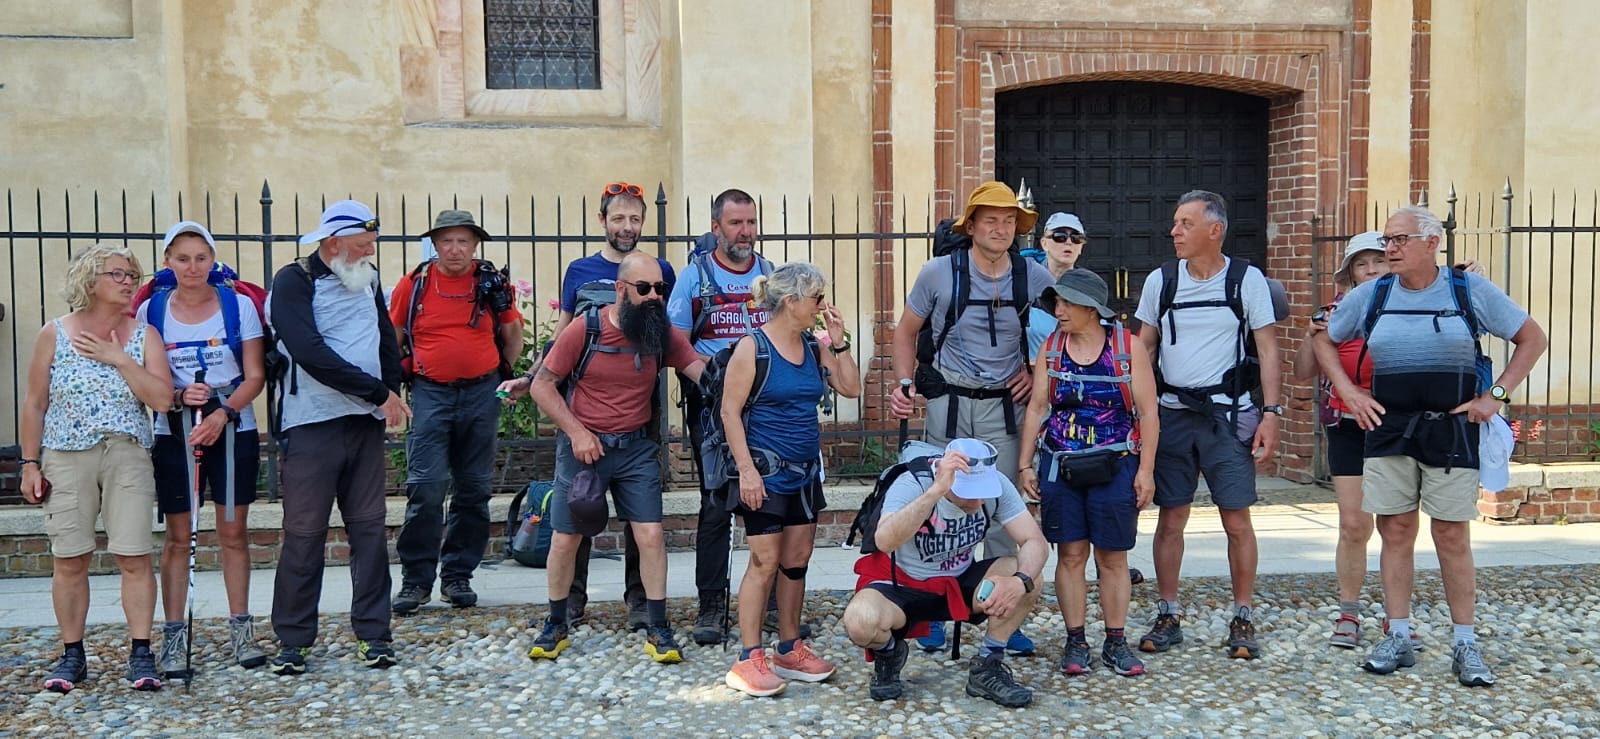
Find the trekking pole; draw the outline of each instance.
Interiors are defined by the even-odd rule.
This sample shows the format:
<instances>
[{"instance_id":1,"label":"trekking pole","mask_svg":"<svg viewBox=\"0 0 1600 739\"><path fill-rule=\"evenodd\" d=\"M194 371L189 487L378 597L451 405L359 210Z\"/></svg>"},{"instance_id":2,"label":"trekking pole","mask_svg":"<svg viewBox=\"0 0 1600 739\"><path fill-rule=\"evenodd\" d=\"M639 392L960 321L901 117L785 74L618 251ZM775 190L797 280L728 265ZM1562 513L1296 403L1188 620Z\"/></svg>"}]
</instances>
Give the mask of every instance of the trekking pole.
<instances>
[{"instance_id":1,"label":"trekking pole","mask_svg":"<svg viewBox=\"0 0 1600 739\"><path fill-rule=\"evenodd\" d=\"M896 451L898 456L899 452L903 450L908 442L909 428L909 418L902 418L899 423L899 443ZM911 398L911 387L912 381L908 378L902 378L900 381L900 389L909 402Z\"/></svg>"},{"instance_id":2,"label":"trekking pole","mask_svg":"<svg viewBox=\"0 0 1600 739\"><path fill-rule=\"evenodd\" d=\"M188 572L185 671L187 677L185 681L186 692L191 688L194 675L192 664L192 650L194 638L194 619L193 610L195 594L195 577L197 554L198 520L201 510L201 464L204 450L199 446L194 445L186 434L185 443L191 453L193 460L191 479L190 512L190 534ZM197 428L202 420L203 405L192 407L192 425ZM204 384L205 368L196 371L194 383Z\"/></svg>"}]
</instances>

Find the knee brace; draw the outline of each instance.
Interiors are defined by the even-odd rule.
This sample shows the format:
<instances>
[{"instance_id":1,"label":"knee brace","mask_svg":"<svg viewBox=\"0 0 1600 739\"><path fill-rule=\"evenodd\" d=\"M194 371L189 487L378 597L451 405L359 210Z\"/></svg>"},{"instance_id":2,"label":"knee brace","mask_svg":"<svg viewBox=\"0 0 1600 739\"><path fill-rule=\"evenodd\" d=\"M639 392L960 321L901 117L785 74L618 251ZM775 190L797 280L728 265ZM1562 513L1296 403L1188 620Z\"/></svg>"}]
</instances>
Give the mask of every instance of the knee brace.
<instances>
[{"instance_id":1,"label":"knee brace","mask_svg":"<svg viewBox=\"0 0 1600 739\"><path fill-rule=\"evenodd\" d=\"M779 570L785 578L794 581L800 581L804 579L808 570L808 566L792 567L784 567L780 565Z\"/></svg>"}]
</instances>

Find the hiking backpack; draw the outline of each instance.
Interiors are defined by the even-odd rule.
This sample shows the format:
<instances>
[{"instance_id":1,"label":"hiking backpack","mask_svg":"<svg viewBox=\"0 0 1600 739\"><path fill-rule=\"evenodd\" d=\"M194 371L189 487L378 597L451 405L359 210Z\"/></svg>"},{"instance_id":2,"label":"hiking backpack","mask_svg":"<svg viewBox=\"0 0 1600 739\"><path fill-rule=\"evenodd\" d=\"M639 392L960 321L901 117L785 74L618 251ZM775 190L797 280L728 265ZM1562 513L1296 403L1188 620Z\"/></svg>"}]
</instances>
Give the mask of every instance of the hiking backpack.
<instances>
[{"instance_id":1,"label":"hiking backpack","mask_svg":"<svg viewBox=\"0 0 1600 739\"><path fill-rule=\"evenodd\" d=\"M712 311L719 306L731 304L736 302L740 303L746 332L752 332L760 326L751 325L749 309L754 298L746 298L741 301L724 291L715 279L712 265L713 257L711 251L696 254L691 261L698 269L700 280L699 294L693 307L693 319L690 333L691 341L697 340L703 336L702 332L711 315ZM762 255L755 254L757 275L770 275L774 269L773 264Z\"/></svg>"},{"instance_id":2,"label":"hiking backpack","mask_svg":"<svg viewBox=\"0 0 1600 739\"><path fill-rule=\"evenodd\" d=\"M986 306L992 310L1008 305L1017 313L1021 328L1023 357L1027 356L1027 332L1033 299L1029 294L1029 260L1019 254L1014 243L1010 255L1012 287L1011 299L1000 301L972 300L971 293L970 257L972 244L969 236L953 231L953 219L946 219L939 224L934 241L934 257L951 255L953 289L951 302L946 306L944 328L935 336L931 320L925 322L917 337L917 363L925 368L921 374L932 368L938 353L961 316L969 306ZM991 346L996 340L993 312L989 317Z\"/></svg>"},{"instance_id":3,"label":"hiking backpack","mask_svg":"<svg viewBox=\"0 0 1600 739\"><path fill-rule=\"evenodd\" d=\"M207 274L207 283L216 290L224 323L225 340L242 372L244 367L243 340L241 334L241 319L236 294L246 296L255 307L263 329L263 345L270 348L274 344L266 318L265 307L267 292L258 285L241 280L232 268L220 262L214 262L212 270ZM148 301L146 322L164 333L168 301L178 285L175 273L168 267L156 273L137 293L132 303L135 310L142 303ZM212 341L188 341L165 344L167 350L213 345Z\"/></svg>"},{"instance_id":4,"label":"hiking backpack","mask_svg":"<svg viewBox=\"0 0 1600 739\"><path fill-rule=\"evenodd\" d=\"M1112 346L1113 362L1118 374L1113 376L1077 374L1065 371L1068 337L1065 332L1057 331L1047 338L1040 351L1040 358L1047 363L1047 373L1050 379L1048 388L1053 410L1063 410L1054 404L1057 390L1062 382L1090 382L1117 384L1125 408L1132 421L1127 451L1137 451L1139 439L1138 410L1133 396L1132 381L1131 354L1134 338L1131 332L1118 322L1106 327Z\"/></svg>"},{"instance_id":5,"label":"hiking backpack","mask_svg":"<svg viewBox=\"0 0 1600 739\"><path fill-rule=\"evenodd\" d=\"M1488 390L1493 383L1493 362L1483 351L1477 340L1488 332L1479 321L1473 308L1469 281L1464 270L1457 267L1450 267L1451 291L1455 307L1449 309L1428 310L1418 309L1387 309L1386 305L1397 279L1396 274L1390 273L1377 278L1372 297L1363 321L1363 337L1368 339L1381 316L1392 314L1433 316L1435 331L1439 331L1439 318L1459 318L1464 321L1474 342L1475 359L1474 364L1476 379L1475 395L1480 395ZM1368 347L1365 341L1357 360L1357 377L1353 379L1360 384L1360 368L1365 359Z\"/></svg>"},{"instance_id":6,"label":"hiking backpack","mask_svg":"<svg viewBox=\"0 0 1600 739\"><path fill-rule=\"evenodd\" d=\"M1196 388L1178 388L1165 382L1158 360L1155 367L1155 376L1159 392L1173 393L1181 397L1196 396L1209 402L1210 395L1223 392L1236 399L1259 392L1261 385L1260 362L1253 331L1249 327L1242 296L1242 285L1250 269L1261 270L1243 258L1230 257L1224 281L1224 298L1176 303L1179 263L1176 259L1164 262L1160 268L1162 283L1157 316L1157 327L1169 346L1175 344L1177 330L1174 312L1185 309L1211 307L1228 307L1239 321L1234 356L1239 358L1237 364L1225 372L1220 382L1212 386ZM1287 300L1280 307L1274 298L1274 322L1284 320L1288 315ZM1271 294L1285 294L1283 286L1263 273Z\"/></svg>"},{"instance_id":7,"label":"hiking backpack","mask_svg":"<svg viewBox=\"0 0 1600 739\"><path fill-rule=\"evenodd\" d=\"M880 473L873 488L863 500L845 540L845 546L855 546L859 535L860 540L859 551L864 555L880 552L875 540L876 530L882 515L882 510L888 489L904 474L913 474L924 491L933 483L933 474L929 456L921 456L889 466Z\"/></svg>"},{"instance_id":8,"label":"hiking backpack","mask_svg":"<svg viewBox=\"0 0 1600 739\"><path fill-rule=\"evenodd\" d=\"M549 507L554 488L552 483L545 481L533 481L525 488L517 492L510 503L505 530L505 551L507 557L527 567L546 568L553 530L549 515ZM532 536L518 536L524 526L532 526Z\"/></svg>"},{"instance_id":9,"label":"hiking backpack","mask_svg":"<svg viewBox=\"0 0 1600 739\"><path fill-rule=\"evenodd\" d=\"M736 347L736 343L721 350L706 363L698 383L703 402L700 422L702 430L701 456L702 460L702 483L707 490L715 490L738 478L721 419L726 372ZM772 355L775 351L764 332L757 330L749 333L755 345L755 372L750 391L741 409L741 417L747 425L750 411L765 388L771 372ZM752 446L747 446L759 469L764 464L767 470L764 475L775 474L786 467L795 467L804 472L814 472L815 461L799 465L783 460L772 452ZM815 361L824 381L824 394L821 401L827 403L827 379L829 372L822 362L821 345L809 330L802 333L804 345Z\"/></svg>"},{"instance_id":10,"label":"hiking backpack","mask_svg":"<svg viewBox=\"0 0 1600 739\"><path fill-rule=\"evenodd\" d=\"M497 270L490 261L474 258L472 267L474 298L474 309L467 325L475 328L483 313L491 314L496 329L491 332L496 346L497 371L502 381L510 379L513 375L510 364L504 358L505 341L498 331L500 323L498 314L490 306L490 290L503 288L509 284L509 266ZM413 287L410 291L406 321L400 328L399 345L403 380L410 381L414 376L413 341L415 320L417 316L429 273L428 267L438 261L434 259L422 262L410 272Z\"/></svg>"}]
</instances>

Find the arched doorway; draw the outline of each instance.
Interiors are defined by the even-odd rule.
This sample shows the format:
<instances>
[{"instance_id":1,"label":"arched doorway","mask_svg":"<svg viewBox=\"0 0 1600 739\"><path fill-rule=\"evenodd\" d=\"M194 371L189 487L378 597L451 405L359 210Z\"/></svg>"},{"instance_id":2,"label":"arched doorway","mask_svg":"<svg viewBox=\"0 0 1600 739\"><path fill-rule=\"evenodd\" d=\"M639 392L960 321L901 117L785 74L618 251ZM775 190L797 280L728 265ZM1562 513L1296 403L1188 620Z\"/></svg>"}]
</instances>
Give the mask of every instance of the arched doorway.
<instances>
[{"instance_id":1,"label":"arched doorway","mask_svg":"<svg viewBox=\"0 0 1600 739\"><path fill-rule=\"evenodd\" d=\"M1204 189L1222 194L1229 202L1230 227L1224 251L1264 266L1267 253L1267 212L1269 103L1265 98L1207 87L1139 82L1091 82L1032 87L996 94L996 178L1015 187L1025 177L1042 220L1055 210L1078 214L1091 237L1080 266L1097 270L1112 287L1114 309L1131 316L1145 276L1173 255L1169 234L1173 204L1187 190Z\"/></svg>"}]
</instances>

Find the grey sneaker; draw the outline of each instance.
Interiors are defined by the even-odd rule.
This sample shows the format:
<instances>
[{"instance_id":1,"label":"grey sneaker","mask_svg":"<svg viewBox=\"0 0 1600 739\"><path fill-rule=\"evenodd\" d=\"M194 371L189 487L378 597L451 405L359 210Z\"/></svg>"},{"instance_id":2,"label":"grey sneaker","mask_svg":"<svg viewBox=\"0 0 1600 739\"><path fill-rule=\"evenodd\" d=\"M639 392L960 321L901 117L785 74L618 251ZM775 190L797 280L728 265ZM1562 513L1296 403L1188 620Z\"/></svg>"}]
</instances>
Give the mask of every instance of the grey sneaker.
<instances>
[{"instance_id":1,"label":"grey sneaker","mask_svg":"<svg viewBox=\"0 0 1600 739\"><path fill-rule=\"evenodd\" d=\"M229 616L230 642L235 662L246 669L258 667L266 663L268 656L258 645L252 616L246 615L239 617Z\"/></svg>"},{"instance_id":2,"label":"grey sneaker","mask_svg":"<svg viewBox=\"0 0 1600 739\"><path fill-rule=\"evenodd\" d=\"M1113 641L1109 640L1104 643L1101 652L1101 662L1119 675L1124 676L1137 676L1146 674L1145 664L1132 652L1124 638Z\"/></svg>"},{"instance_id":3,"label":"grey sneaker","mask_svg":"<svg viewBox=\"0 0 1600 739\"><path fill-rule=\"evenodd\" d=\"M1183 635L1178 615L1172 614L1160 614L1156 619L1150 629L1140 640L1139 649L1145 652L1164 652L1183 641Z\"/></svg>"},{"instance_id":4,"label":"grey sneaker","mask_svg":"<svg viewBox=\"0 0 1600 739\"><path fill-rule=\"evenodd\" d=\"M1424 650L1424 643L1414 624L1410 634L1411 645L1413 650L1419 652ZM1380 626L1383 634L1386 636L1390 633L1389 620L1386 616L1380 618Z\"/></svg>"},{"instance_id":5,"label":"grey sneaker","mask_svg":"<svg viewBox=\"0 0 1600 739\"><path fill-rule=\"evenodd\" d=\"M1376 674L1389 674L1401 667L1412 667L1416 664L1415 654L1409 639L1390 634L1378 643L1361 665L1364 670Z\"/></svg>"},{"instance_id":6,"label":"grey sneaker","mask_svg":"<svg viewBox=\"0 0 1600 739\"><path fill-rule=\"evenodd\" d=\"M1358 647L1360 642L1360 621L1353 616L1346 614L1341 614L1335 622L1329 641L1333 646L1351 649Z\"/></svg>"},{"instance_id":7,"label":"grey sneaker","mask_svg":"<svg viewBox=\"0 0 1600 739\"><path fill-rule=\"evenodd\" d=\"M973 657L966 689L967 694L976 697L984 698L1004 707L1022 707L1031 703L1033 695L1031 690L1015 682L1011 669L1004 661L1002 652L996 652L986 656Z\"/></svg>"},{"instance_id":8,"label":"grey sneaker","mask_svg":"<svg viewBox=\"0 0 1600 739\"><path fill-rule=\"evenodd\" d=\"M479 596L472 589L468 580L451 580L443 583L440 589L442 601L450 604L455 608L464 608L476 606Z\"/></svg>"},{"instance_id":9,"label":"grey sneaker","mask_svg":"<svg viewBox=\"0 0 1600 739\"><path fill-rule=\"evenodd\" d=\"M157 663L157 671L165 680L189 680L192 672L186 660L188 637L188 626L184 622L176 625L164 625L162 629L162 638L159 656Z\"/></svg>"},{"instance_id":10,"label":"grey sneaker","mask_svg":"<svg viewBox=\"0 0 1600 739\"><path fill-rule=\"evenodd\" d=\"M1090 650L1087 643L1075 643L1069 638L1064 647L1064 653L1060 665L1061 673L1070 676L1086 674L1090 672L1092 665Z\"/></svg>"},{"instance_id":11,"label":"grey sneaker","mask_svg":"<svg viewBox=\"0 0 1600 739\"><path fill-rule=\"evenodd\" d=\"M713 598L701 598L699 611L691 635L694 642L700 645L709 645L723 642L725 634L724 627L727 614L727 601L724 596L719 595ZM630 612L630 629L632 629L632 616ZM645 620L641 615L640 622ZM642 628L648 624L640 624Z\"/></svg>"},{"instance_id":12,"label":"grey sneaker","mask_svg":"<svg viewBox=\"0 0 1600 739\"><path fill-rule=\"evenodd\" d=\"M1458 642L1454 647L1451 668L1461 685L1472 687L1483 687L1492 686L1496 679L1493 673L1483 660L1482 652L1475 642Z\"/></svg>"},{"instance_id":13,"label":"grey sneaker","mask_svg":"<svg viewBox=\"0 0 1600 739\"><path fill-rule=\"evenodd\" d=\"M404 584L391 603L393 613L397 615L408 615L413 614L422 606L431 602L431 587L426 587L408 584Z\"/></svg>"},{"instance_id":14,"label":"grey sneaker","mask_svg":"<svg viewBox=\"0 0 1600 739\"><path fill-rule=\"evenodd\" d=\"M133 649L129 657L126 675L128 681L133 690L144 691L153 691L160 690L162 686L161 680L156 670L156 658L152 651L145 647Z\"/></svg>"},{"instance_id":15,"label":"grey sneaker","mask_svg":"<svg viewBox=\"0 0 1600 739\"><path fill-rule=\"evenodd\" d=\"M873 673L869 688L870 697L875 701L893 700L902 696L904 688L900 675L909 654L910 648L906 640L902 638L896 640L896 647L891 653L874 652Z\"/></svg>"}]
</instances>

